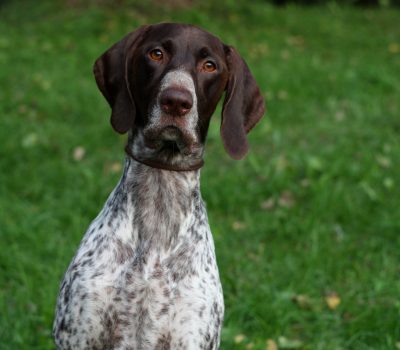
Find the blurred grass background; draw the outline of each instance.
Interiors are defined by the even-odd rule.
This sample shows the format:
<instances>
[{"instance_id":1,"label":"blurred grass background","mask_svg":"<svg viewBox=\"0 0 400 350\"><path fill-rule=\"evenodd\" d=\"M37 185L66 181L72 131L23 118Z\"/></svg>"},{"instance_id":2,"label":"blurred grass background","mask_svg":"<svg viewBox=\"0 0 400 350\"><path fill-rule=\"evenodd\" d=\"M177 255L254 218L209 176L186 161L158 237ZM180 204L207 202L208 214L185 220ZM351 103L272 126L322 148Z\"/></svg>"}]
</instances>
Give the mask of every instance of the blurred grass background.
<instances>
[{"instance_id":1,"label":"blurred grass background","mask_svg":"<svg viewBox=\"0 0 400 350\"><path fill-rule=\"evenodd\" d=\"M221 349L321 349L400 349L400 189L400 40L400 9L341 7L334 3L310 7L288 6L279 9L263 1L121 1L49 1L8 1L0 7L0 349L53 349L51 330L59 282L89 223L97 214L120 177L125 139L115 134L109 126L109 108L96 87L92 74L92 64L99 55L128 32L145 23L175 21L196 24L220 36L224 42L236 46L251 68L267 100L268 114L250 136L251 152L244 162L231 161L223 151L219 137L220 116L216 112L209 133L205 168L202 172L202 193L207 204L225 296L226 312Z\"/></svg>"}]
</instances>

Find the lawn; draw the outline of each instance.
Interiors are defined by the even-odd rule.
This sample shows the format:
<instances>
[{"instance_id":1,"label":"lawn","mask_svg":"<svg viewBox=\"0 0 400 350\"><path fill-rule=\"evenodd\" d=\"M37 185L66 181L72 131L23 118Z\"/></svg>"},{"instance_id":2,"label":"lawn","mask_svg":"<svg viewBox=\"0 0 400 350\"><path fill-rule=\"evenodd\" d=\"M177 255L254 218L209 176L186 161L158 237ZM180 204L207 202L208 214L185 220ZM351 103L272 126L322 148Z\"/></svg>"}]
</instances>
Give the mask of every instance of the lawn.
<instances>
[{"instance_id":1,"label":"lawn","mask_svg":"<svg viewBox=\"0 0 400 350\"><path fill-rule=\"evenodd\" d=\"M232 160L224 153L219 136L220 113L214 115L207 144L206 165L202 171L202 193L207 205L224 290L226 310L221 349L296 349L327 350L400 349L400 10L345 8L335 6L274 8L263 1L219 1L204 1L191 6L171 7L136 1L120 1L118 6L82 6L80 1L36 1L8 1L0 7L0 349L53 349L51 330L59 282L89 223L97 214L120 177L125 138L114 133L109 124L109 108L97 88L92 75L92 63L110 45L141 24L163 21L189 22L207 29L238 49L253 71L267 100L268 110L266 116L250 135L251 152L245 160L238 162Z\"/></svg>"}]
</instances>

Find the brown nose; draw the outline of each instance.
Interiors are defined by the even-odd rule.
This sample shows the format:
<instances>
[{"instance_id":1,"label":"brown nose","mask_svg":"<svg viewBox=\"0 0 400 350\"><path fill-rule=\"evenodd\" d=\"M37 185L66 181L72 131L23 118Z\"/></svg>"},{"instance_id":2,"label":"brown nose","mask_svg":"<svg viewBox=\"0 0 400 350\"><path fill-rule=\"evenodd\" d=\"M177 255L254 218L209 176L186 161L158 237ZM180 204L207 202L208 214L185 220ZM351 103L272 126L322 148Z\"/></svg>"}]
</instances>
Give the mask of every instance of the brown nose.
<instances>
[{"instance_id":1,"label":"brown nose","mask_svg":"<svg viewBox=\"0 0 400 350\"><path fill-rule=\"evenodd\" d=\"M160 104L163 111L168 114L174 116L183 116L187 114L191 109L193 105L193 100L192 96L190 92L184 89L174 88L166 88L161 94L160 99Z\"/></svg>"}]
</instances>

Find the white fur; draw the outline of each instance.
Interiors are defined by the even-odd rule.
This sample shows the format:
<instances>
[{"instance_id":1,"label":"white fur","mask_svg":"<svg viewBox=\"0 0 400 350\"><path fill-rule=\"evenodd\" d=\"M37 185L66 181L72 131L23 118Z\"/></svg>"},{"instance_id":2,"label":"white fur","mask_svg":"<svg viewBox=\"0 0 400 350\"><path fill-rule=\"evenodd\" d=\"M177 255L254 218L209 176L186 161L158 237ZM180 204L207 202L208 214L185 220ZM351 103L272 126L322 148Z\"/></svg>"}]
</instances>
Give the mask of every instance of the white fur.
<instances>
[{"instance_id":1,"label":"white fur","mask_svg":"<svg viewBox=\"0 0 400 350\"><path fill-rule=\"evenodd\" d=\"M191 109L184 117L186 121L187 125L187 131L191 134L194 139L197 138L195 134L195 129L198 121L198 117L197 98L193 79L189 73L182 69L178 69L167 73L164 77L161 82L159 91L158 96L150 114L150 123L148 127L150 128L155 125L160 125L163 113L160 104L160 96L164 90L168 88L175 87L183 88L190 92L193 100L193 105Z\"/></svg>"}]
</instances>

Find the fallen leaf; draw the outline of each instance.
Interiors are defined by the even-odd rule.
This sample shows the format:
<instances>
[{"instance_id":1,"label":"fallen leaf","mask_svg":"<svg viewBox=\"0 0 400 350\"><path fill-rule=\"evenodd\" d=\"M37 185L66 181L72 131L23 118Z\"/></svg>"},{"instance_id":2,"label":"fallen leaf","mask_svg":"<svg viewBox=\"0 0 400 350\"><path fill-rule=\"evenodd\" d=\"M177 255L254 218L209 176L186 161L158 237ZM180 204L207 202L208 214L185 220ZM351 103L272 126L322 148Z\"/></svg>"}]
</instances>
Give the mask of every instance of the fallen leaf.
<instances>
[{"instance_id":1,"label":"fallen leaf","mask_svg":"<svg viewBox=\"0 0 400 350\"><path fill-rule=\"evenodd\" d=\"M305 44L305 40L304 37L300 36L291 36L286 39L286 40L288 44L295 46L303 46Z\"/></svg>"},{"instance_id":2,"label":"fallen leaf","mask_svg":"<svg viewBox=\"0 0 400 350\"><path fill-rule=\"evenodd\" d=\"M273 339L268 339L266 342L266 349L264 350L278 350L278 347L276 343Z\"/></svg>"},{"instance_id":3,"label":"fallen leaf","mask_svg":"<svg viewBox=\"0 0 400 350\"><path fill-rule=\"evenodd\" d=\"M77 146L73 151L73 159L76 161L81 161L84 157L86 152L84 148L81 146Z\"/></svg>"},{"instance_id":4,"label":"fallen leaf","mask_svg":"<svg viewBox=\"0 0 400 350\"><path fill-rule=\"evenodd\" d=\"M278 342L279 348L284 349L297 349L302 347L303 346L303 342L299 340L295 339L289 339L283 336L278 338Z\"/></svg>"},{"instance_id":5,"label":"fallen leaf","mask_svg":"<svg viewBox=\"0 0 400 350\"><path fill-rule=\"evenodd\" d=\"M339 111L336 112L334 116L335 120L338 122L340 122L344 120L346 115L345 115L344 111L339 110Z\"/></svg>"},{"instance_id":6,"label":"fallen leaf","mask_svg":"<svg viewBox=\"0 0 400 350\"><path fill-rule=\"evenodd\" d=\"M272 210L275 206L275 199L272 197L260 203L260 207L265 210Z\"/></svg>"},{"instance_id":7,"label":"fallen leaf","mask_svg":"<svg viewBox=\"0 0 400 350\"><path fill-rule=\"evenodd\" d=\"M300 181L300 185L305 188L310 186L311 182L309 179L305 178Z\"/></svg>"},{"instance_id":8,"label":"fallen leaf","mask_svg":"<svg viewBox=\"0 0 400 350\"><path fill-rule=\"evenodd\" d=\"M28 111L28 107L24 104L21 104L20 106L19 104L18 111L20 114L24 114Z\"/></svg>"},{"instance_id":9,"label":"fallen leaf","mask_svg":"<svg viewBox=\"0 0 400 350\"><path fill-rule=\"evenodd\" d=\"M235 221L234 223L233 221L232 228L237 231L238 230L240 230L246 228L246 224L242 222L238 221Z\"/></svg>"},{"instance_id":10,"label":"fallen leaf","mask_svg":"<svg viewBox=\"0 0 400 350\"><path fill-rule=\"evenodd\" d=\"M293 296L292 301L302 309L311 309L312 305L311 300L307 295L305 295L300 294L298 295Z\"/></svg>"},{"instance_id":11,"label":"fallen leaf","mask_svg":"<svg viewBox=\"0 0 400 350\"><path fill-rule=\"evenodd\" d=\"M341 301L341 300L337 293L333 292L331 292L325 296L325 301L329 309L334 310L340 305Z\"/></svg>"},{"instance_id":12,"label":"fallen leaf","mask_svg":"<svg viewBox=\"0 0 400 350\"><path fill-rule=\"evenodd\" d=\"M239 344L239 343L243 342L244 338L245 340L245 335L241 334L237 335L234 338L234 340L235 344Z\"/></svg>"},{"instance_id":13,"label":"fallen leaf","mask_svg":"<svg viewBox=\"0 0 400 350\"><path fill-rule=\"evenodd\" d=\"M121 171L122 167L121 163L119 162L116 162L112 163L110 167L110 171L113 173L119 173Z\"/></svg>"},{"instance_id":14,"label":"fallen leaf","mask_svg":"<svg viewBox=\"0 0 400 350\"><path fill-rule=\"evenodd\" d=\"M279 206L283 207L288 208L292 207L295 203L295 200L293 194L289 191L286 191L282 192L278 200L278 202Z\"/></svg>"},{"instance_id":15,"label":"fallen leaf","mask_svg":"<svg viewBox=\"0 0 400 350\"><path fill-rule=\"evenodd\" d=\"M389 168L391 165L392 164L391 159L385 156L381 155L377 155L376 158L377 163L382 167L385 168Z\"/></svg>"}]
</instances>

